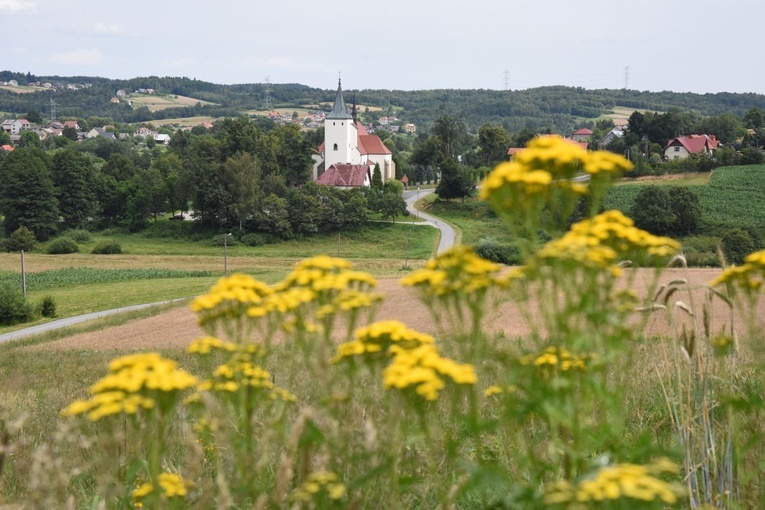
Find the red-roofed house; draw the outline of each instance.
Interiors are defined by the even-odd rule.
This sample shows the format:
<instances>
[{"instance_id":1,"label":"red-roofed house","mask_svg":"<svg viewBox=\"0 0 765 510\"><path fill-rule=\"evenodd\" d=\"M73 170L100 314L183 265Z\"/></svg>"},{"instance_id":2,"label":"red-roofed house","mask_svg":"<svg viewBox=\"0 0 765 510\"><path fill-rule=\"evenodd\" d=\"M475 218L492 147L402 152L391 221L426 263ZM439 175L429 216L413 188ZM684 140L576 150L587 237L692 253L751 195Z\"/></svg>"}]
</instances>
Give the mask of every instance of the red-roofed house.
<instances>
[{"instance_id":1,"label":"red-roofed house","mask_svg":"<svg viewBox=\"0 0 765 510\"><path fill-rule=\"evenodd\" d=\"M585 128L581 128L572 134L572 140L579 142L589 141L593 133L593 131L589 129Z\"/></svg>"},{"instance_id":2,"label":"red-roofed house","mask_svg":"<svg viewBox=\"0 0 765 510\"><path fill-rule=\"evenodd\" d=\"M371 135L355 117L355 105L353 115L349 114L344 101L340 81L338 87L332 111L324 118L325 136L324 143L318 147L314 155L313 180L317 181L320 176L333 164L366 165L374 168L375 164L379 165L381 171L383 182L395 178L395 165L393 161L391 152L377 135Z\"/></svg>"},{"instance_id":3,"label":"red-roofed house","mask_svg":"<svg viewBox=\"0 0 765 510\"><path fill-rule=\"evenodd\" d=\"M369 165L365 165L343 164L337 163L331 165L325 172L320 175L316 181L319 184L343 188L367 187L371 185L371 169Z\"/></svg>"},{"instance_id":4,"label":"red-roofed house","mask_svg":"<svg viewBox=\"0 0 765 510\"><path fill-rule=\"evenodd\" d=\"M10 152L14 151L14 147L11 145L4 145L0 146L0 151L9 152Z\"/></svg>"},{"instance_id":5,"label":"red-roofed house","mask_svg":"<svg viewBox=\"0 0 765 510\"><path fill-rule=\"evenodd\" d=\"M64 121L63 126L65 128L67 127L72 128L78 131L80 130L80 126L76 120L66 120L68 121Z\"/></svg>"},{"instance_id":6,"label":"red-roofed house","mask_svg":"<svg viewBox=\"0 0 765 510\"><path fill-rule=\"evenodd\" d=\"M665 159L670 160L675 160L684 159L693 154L701 154L712 155L719 145L719 142L714 135L700 134L693 134L669 140L665 149Z\"/></svg>"}]
</instances>

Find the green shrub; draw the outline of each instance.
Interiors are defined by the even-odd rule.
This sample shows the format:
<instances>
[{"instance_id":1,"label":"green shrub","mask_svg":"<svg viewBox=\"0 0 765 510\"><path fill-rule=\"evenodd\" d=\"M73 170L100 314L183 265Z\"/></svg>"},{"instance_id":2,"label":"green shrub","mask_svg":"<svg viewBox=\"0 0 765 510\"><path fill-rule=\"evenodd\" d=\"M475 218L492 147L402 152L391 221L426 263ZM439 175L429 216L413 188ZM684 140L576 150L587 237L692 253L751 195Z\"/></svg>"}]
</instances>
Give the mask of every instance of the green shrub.
<instances>
[{"instance_id":1,"label":"green shrub","mask_svg":"<svg viewBox=\"0 0 765 510\"><path fill-rule=\"evenodd\" d=\"M79 246L76 241L70 238L66 237L62 237L54 240L48 245L46 252L49 254L62 254L79 253Z\"/></svg>"},{"instance_id":2,"label":"green shrub","mask_svg":"<svg viewBox=\"0 0 765 510\"><path fill-rule=\"evenodd\" d=\"M516 246L509 244L505 244L499 243L494 237L484 237L476 244L475 249L476 253L481 257L492 262L511 265L516 265L522 263L522 258L519 250Z\"/></svg>"},{"instance_id":3,"label":"green shrub","mask_svg":"<svg viewBox=\"0 0 765 510\"><path fill-rule=\"evenodd\" d=\"M2 283L0 286L0 324L5 325L11 325L26 322L32 318L33 312L32 307L24 296L20 288L16 285L9 283Z\"/></svg>"},{"instance_id":4,"label":"green shrub","mask_svg":"<svg viewBox=\"0 0 765 510\"><path fill-rule=\"evenodd\" d=\"M210 242L212 246L216 246L223 247L225 242L226 246L230 247L239 244L239 243L233 236L229 235L227 240L223 239L226 234L220 234L222 235L217 235L212 238Z\"/></svg>"},{"instance_id":5,"label":"green shrub","mask_svg":"<svg viewBox=\"0 0 765 510\"><path fill-rule=\"evenodd\" d=\"M267 244L266 239L263 235L259 234L250 233L242 236L239 241L246 246L253 247L261 246Z\"/></svg>"},{"instance_id":6,"label":"green shrub","mask_svg":"<svg viewBox=\"0 0 765 510\"><path fill-rule=\"evenodd\" d=\"M90 232L86 230L82 229L75 229L77 230L72 230L66 233L66 237L68 237L72 239L78 243L86 243L92 241L92 236Z\"/></svg>"},{"instance_id":7,"label":"green shrub","mask_svg":"<svg viewBox=\"0 0 765 510\"><path fill-rule=\"evenodd\" d=\"M122 249L120 243L116 241L112 240L106 240L98 243L91 251L91 253L96 254L122 254Z\"/></svg>"},{"instance_id":8,"label":"green shrub","mask_svg":"<svg viewBox=\"0 0 765 510\"><path fill-rule=\"evenodd\" d=\"M5 242L5 248L7 252L32 251L37 244L37 240L33 232L21 225L17 230L12 233Z\"/></svg>"},{"instance_id":9,"label":"green shrub","mask_svg":"<svg viewBox=\"0 0 765 510\"><path fill-rule=\"evenodd\" d=\"M753 238L750 233L743 229L739 228L734 228L726 231L722 237L721 242L722 251L725 256L728 263L738 265L743 264L746 256L752 252L756 251L757 247Z\"/></svg>"},{"instance_id":10,"label":"green shrub","mask_svg":"<svg viewBox=\"0 0 765 510\"><path fill-rule=\"evenodd\" d=\"M55 301L53 297L48 295L42 299L40 306L40 315L48 318L56 316L56 306Z\"/></svg>"}]
</instances>

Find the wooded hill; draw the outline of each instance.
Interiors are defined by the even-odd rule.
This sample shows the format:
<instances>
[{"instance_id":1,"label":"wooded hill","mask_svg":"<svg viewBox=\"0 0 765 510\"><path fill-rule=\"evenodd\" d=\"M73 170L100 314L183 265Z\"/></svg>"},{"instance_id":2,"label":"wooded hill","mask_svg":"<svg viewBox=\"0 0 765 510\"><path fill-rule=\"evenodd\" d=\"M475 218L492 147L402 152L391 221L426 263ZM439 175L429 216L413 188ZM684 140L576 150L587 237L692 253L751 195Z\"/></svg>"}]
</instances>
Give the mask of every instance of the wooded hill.
<instances>
[{"instance_id":1,"label":"wooded hill","mask_svg":"<svg viewBox=\"0 0 765 510\"><path fill-rule=\"evenodd\" d=\"M703 116L731 113L741 116L752 107L765 108L765 95L750 93L727 93L705 94L604 89L592 90L577 87L549 86L516 91L435 89L414 91L392 90L345 89L346 101L381 107L383 111L371 113L376 116L387 115L395 112L400 119L417 124L420 131L428 131L434 120L444 115L461 119L473 134L481 124L490 123L501 125L510 132L517 132L525 128L537 131L548 127L555 132L567 133L589 120L593 120L619 107L660 111L692 111ZM45 117L49 109L50 99L54 99L58 117L107 117L116 122L148 122L158 119L190 117L202 115L216 117L239 116L242 111L265 108L267 87L273 107L283 109L323 105L326 110L334 99L335 89L319 89L297 84L266 84L262 83L223 85L182 77L141 77L128 80L115 80L98 77L33 76L29 74L1 71L0 81L17 80L21 85L35 80L61 86L54 91L44 90L20 94L7 90L0 90L0 111L15 115L23 115L32 110L41 111ZM131 93L139 88L154 89L156 93L187 96L217 104L170 108L152 113L146 106L129 106L125 101L117 104L109 102L119 88ZM65 84L90 83L90 87L77 90L66 90Z\"/></svg>"}]
</instances>

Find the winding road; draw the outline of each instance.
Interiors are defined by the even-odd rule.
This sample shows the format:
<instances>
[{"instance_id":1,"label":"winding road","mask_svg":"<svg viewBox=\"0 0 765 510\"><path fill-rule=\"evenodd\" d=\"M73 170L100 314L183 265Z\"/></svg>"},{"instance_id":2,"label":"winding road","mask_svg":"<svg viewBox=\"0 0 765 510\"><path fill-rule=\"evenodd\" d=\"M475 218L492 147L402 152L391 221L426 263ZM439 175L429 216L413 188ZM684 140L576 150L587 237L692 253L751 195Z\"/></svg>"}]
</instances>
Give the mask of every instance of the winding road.
<instances>
[{"instance_id":1,"label":"winding road","mask_svg":"<svg viewBox=\"0 0 765 510\"><path fill-rule=\"evenodd\" d=\"M138 310L154 306L169 304L183 299L135 305L85 314L78 316L65 318L14 331L0 335L0 344L27 337L41 334L58 329L116 314ZM437 253L440 253L452 247L455 241L455 231L451 226L433 216L417 210L414 206L416 201L434 192L433 188L421 190L414 189L404 191L403 196L407 205L407 209L411 214L423 219L423 222L413 223L413 225L429 226L440 230L440 238Z\"/></svg>"}]
</instances>

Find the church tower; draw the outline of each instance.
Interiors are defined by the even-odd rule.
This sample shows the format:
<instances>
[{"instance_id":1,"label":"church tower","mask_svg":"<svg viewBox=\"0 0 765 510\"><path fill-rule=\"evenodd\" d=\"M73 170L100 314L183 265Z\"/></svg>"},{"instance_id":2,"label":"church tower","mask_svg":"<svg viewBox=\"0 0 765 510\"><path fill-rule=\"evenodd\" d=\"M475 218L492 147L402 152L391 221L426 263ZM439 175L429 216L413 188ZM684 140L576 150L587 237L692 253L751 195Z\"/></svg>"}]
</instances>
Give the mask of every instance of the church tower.
<instances>
[{"instance_id":1,"label":"church tower","mask_svg":"<svg viewBox=\"0 0 765 510\"><path fill-rule=\"evenodd\" d=\"M342 163L361 164L361 155L358 149L358 134L353 117L347 111L343 96L340 79L338 85L335 101L332 110L325 118L325 129L324 162L326 168L336 163Z\"/></svg>"}]
</instances>

